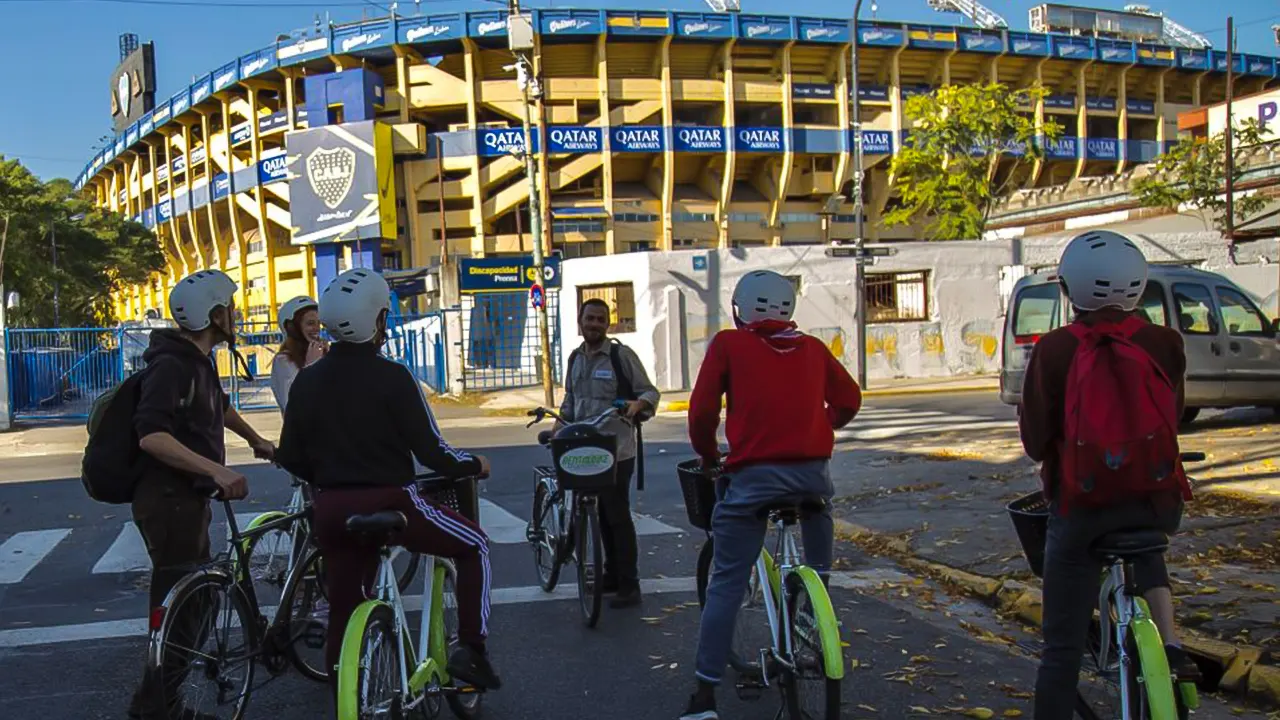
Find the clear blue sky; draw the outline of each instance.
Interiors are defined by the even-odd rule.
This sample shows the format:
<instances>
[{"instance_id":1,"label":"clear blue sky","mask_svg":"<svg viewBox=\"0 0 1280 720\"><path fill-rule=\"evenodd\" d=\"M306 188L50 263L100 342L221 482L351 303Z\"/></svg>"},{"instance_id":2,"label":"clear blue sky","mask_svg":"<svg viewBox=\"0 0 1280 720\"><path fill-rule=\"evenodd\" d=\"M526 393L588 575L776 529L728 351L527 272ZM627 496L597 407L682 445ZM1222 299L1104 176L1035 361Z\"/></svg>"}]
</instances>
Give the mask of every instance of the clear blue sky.
<instances>
[{"instance_id":1,"label":"clear blue sky","mask_svg":"<svg viewBox=\"0 0 1280 720\"><path fill-rule=\"evenodd\" d=\"M243 3L248 0L132 0L124 3L105 0L0 0L0 26L6 29L0 53L0 154L20 159L42 178L73 177L84 167L100 137L111 132L108 78L118 59L118 35L129 31L155 43L159 97L167 97L194 78L240 55L270 45L278 33L313 25L316 12L327 13L334 22L357 20L362 14L385 15L390 1L362 5L358 0L319 0L308 5L298 0L272 0L266 4L294 7L218 7L219 3ZM1233 7L1239 35L1238 51L1271 55L1280 54L1269 26L1280 21L1280 5L1274 0L1237 0L1225 4L1195 0L1143 0L1191 29L1205 33L1217 47L1225 46L1225 10ZM852 3L829 0L790 0L785 3L742 0L743 11L838 17L852 11ZM960 16L933 12L923 0L878 0L878 19L961 24ZM698 0L526 0L525 6L703 9ZM1027 29L1027 12L1036 0L986 0L985 5L1004 16L1013 29ZM493 3L425 0L421 7L437 11L494 8ZM1119 9L1127 0L1096 0L1079 4ZM413 0L401 0L399 13L412 14ZM863 17L870 20L872 0L864 0Z\"/></svg>"}]
</instances>

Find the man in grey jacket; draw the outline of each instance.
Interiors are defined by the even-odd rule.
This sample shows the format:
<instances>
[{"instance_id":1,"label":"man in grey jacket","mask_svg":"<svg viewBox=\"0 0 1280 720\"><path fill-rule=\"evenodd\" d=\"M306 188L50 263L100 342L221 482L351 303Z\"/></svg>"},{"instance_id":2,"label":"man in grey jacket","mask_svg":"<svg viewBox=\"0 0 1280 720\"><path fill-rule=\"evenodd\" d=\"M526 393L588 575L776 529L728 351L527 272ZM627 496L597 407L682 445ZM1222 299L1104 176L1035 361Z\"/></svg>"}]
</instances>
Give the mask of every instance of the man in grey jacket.
<instances>
[{"instance_id":1,"label":"man in grey jacket","mask_svg":"<svg viewBox=\"0 0 1280 720\"><path fill-rule=\"evenodd\" d=\"M579 308L579 330L585 342L570 355L565 378L565 395L559 412L566 421L588 420L601 414L620 398L628 402L624 414L629 418L654 413L660 396L634 351L607 336L611 315L609 305L600 299L588 299ZM605 553L604 591L617 594L609 603L612 608L634 607L641 602L638 574L638 551L636 531L630 508L630 485L636 462L637 443L634 429L620 419L614 419L600 429L617 434L617 487L599 495L601 532Z\"/></svg>"}]
</instances>

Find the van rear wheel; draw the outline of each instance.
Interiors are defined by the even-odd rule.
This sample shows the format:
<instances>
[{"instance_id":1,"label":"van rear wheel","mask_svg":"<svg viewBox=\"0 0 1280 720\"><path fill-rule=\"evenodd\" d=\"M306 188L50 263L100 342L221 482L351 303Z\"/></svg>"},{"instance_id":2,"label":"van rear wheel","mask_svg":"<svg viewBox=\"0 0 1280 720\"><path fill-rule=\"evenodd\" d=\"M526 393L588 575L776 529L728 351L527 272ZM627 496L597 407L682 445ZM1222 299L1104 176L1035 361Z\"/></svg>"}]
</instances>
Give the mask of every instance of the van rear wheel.
<instances>
[{"instance_id":1,"label":"van rear wheel","mask_svg":"<svg viewBox=\"0 0 1280 720\"><path fill-rule=\"evenodd\" d=\"M1192 407L1185 408L1181 418L1181 422L1183 425L1192 424L1198 416L1200 412L1200 408Z\"/></svg>"}]
</instances>

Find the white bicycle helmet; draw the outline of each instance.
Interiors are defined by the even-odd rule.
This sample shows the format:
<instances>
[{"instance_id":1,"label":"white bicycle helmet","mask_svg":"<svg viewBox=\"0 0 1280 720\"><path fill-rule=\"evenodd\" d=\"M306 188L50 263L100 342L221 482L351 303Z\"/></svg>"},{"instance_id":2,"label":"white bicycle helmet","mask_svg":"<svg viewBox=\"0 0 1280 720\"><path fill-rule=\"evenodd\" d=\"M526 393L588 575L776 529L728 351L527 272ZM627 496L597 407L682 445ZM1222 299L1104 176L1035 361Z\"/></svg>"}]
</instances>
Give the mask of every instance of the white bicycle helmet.
<instances>
[{"instance_id":1,"label":"white bicycle helmet","mask_svg":"<svg viewBox=\"0 0 1280 720\"><path fill-rule=\"evenodd\" d=\"M1071 241L1063 252L1058 269L1058 275L1073 306L1079 310L1092 311L1108 307L1117 307L1125 311L1131 311L1137 306L1144 291L1148 275L1148 266L1146 258L1135 244L1124 235L1109 231L1093 231L1078 236Z\"/></svg>"},{"instance_id":2,"label":"white bicycle helmet","mask_svg":"<svg viewBox=\"0 0 1280 720\"><path fill-rule=\"evenodd\" d=\"M281 332L287 334L285 322L293 320L299 312L305 309L318 308L318 302L307 295L295 297L285 302L280 308L278 312L278 325Z\"/></svg>"},{"instance_id":3,"label":"white bicycle helmet","mask_svg":"<svg viewBox=\"0 0 1280 720\"><path fill-rule=\"evenodd\" d=\"M226 274L218 270L203 270L188 276L179 281L170 292L168 300L170 313L181 328L191 332L199 332L210 326L210 314L216 307L229 307L238 288L237 284Z\"/></svg>"},{"instance_id":4,"label":"white bicycle helmet","mask_svg":"<svg viewBox=\"0 0 1280 720\"><path fill-rule=\"evenodd\" d=\"M382 311L390 309L390 287L379 273L362 267L344 272L331 281L322 294L319 303L319 319L338 342L363 343L372 341L377 331L377 318Z\"/></svg>"},{"instance_id":5,"label":"white bicycle helmet","mask_svg":"<svg viewBox=\"0 0 1280 720\"><path fill-rule=\"evenodd\" d=\"M732 302L735 318L743 324L749 324L765 320L792 321L795 305L795 291L791 282L780 274L767 270L749 272L740 279L735 288L732 298Z\"/></svg>"}]
</instances>

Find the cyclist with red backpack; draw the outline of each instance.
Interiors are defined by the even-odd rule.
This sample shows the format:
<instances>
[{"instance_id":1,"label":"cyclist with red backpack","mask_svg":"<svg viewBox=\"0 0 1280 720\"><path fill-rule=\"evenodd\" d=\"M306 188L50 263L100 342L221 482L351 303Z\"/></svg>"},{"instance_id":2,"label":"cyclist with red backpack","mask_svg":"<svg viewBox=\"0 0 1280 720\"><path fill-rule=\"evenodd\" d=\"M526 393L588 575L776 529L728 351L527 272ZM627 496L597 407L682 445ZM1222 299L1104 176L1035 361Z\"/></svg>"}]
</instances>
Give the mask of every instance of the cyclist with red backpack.
<instances>
[{"instance_id":1,"label":"cyclist with red backpack","mask_svg":"<svg viewBox=\"0 0 1280 720\"><path fill-rule=\"evenodd\" d=\"M1041 337L1027 366L1019 415L1020 437L1029 458L1042 463L1041 478L1050 509L1043 584L1043 632L1045 645L1036 685L1035 720L1069 719L1073 712L1078 676L1101 580L1102 564L1089 551L1095 539L1119 530L1156 529L1172 534L1179 528L1184 501L1191 499L1190 486L1180 462L1177 429L1182 412L1186 363L1183 339L1177 331L1150 323L1137 309L1146 287L1148 267L1145 257L1130 239L1114 232L1094 231L1074 238L1062 254L1057 278L1074 308L1074 321ZM1135 577L1166 645L1170 666L1182 680L1195 680L1199 672L1181 648L1176 631L1167 569L1161 554L1134 559Z\"/></svg>"}]
</instances>

